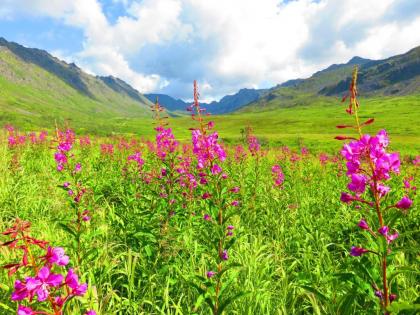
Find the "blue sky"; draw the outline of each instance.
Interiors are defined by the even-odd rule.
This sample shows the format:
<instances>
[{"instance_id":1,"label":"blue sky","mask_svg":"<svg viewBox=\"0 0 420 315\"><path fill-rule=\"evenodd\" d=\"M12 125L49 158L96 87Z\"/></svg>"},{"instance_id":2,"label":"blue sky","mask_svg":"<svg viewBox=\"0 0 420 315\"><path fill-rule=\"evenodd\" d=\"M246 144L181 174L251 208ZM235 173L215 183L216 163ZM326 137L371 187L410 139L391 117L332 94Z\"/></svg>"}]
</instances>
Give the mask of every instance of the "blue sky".
<instances>
[{"instance_id":1,"label":"blue sky","mask_svg":"<svg viewBox=\"0 0 420 315\"><path fill-rule=\"evenodd\" d=\"M69 62L74 62L89 73L101 75L113 75L121 78L142 92L159 92L185 99L191 98L193 80L197 78L203 100L212 100L235 92L241 88L266 88L293 78L305 77L333 63L343 63L356 55L373 59L379 59L405 52L420 44L420 5L418 0L300 0L289 1L269 0L44 0L1 0L0 5L0 36L27 46L45 49L54 55Z\"/></svg>"}]
</instances>

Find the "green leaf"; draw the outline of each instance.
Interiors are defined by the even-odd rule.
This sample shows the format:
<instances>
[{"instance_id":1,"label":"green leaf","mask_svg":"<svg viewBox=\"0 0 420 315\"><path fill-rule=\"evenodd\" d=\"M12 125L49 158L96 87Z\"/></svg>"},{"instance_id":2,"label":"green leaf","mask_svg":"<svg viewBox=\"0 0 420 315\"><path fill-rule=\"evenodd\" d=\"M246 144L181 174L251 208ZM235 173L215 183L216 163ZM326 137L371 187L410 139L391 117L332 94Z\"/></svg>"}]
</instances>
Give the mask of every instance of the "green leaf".
<instances>
[{"instance_id":1,"label":"green leaf","mask_svg":"<svg viewBox=\"0 0 420 315\"><path fill-rule=\"evenodd\" d=\"M387 311L394 313L398 313L401 311L416 311L420 310L420 304L414 304L407 302L393 302L387 309Z\"/></svg>"},{"instance_id":2,"label":"green leaf","mask_svg":"<svg viewBox=\"0 0 420 315\"><path fill-rule=\"evenodd\" d=\"M220 304L218 311L219 314L223 314L222 313L226 307L230 305L232 303L239 298L250 294L250 292L240 292L235 295L230 297Z\"/></svg>"},{"instance_id":3,"label":"green leaf","mask_svg":"<svg viewBox=\"0 0 420 315\"><path fill-rule=\"evenodd\" d=\"M62 223L59 223L59 226L68 233L72 235L76 238L77 238L77 233L71 228L67 225Z\"/></svg>"},{"instance_id":4,"label":"green leaf","mask_svg":"<svg viewBox=\"0 0 420 315\"><path fill-rule=\"evenodd\" d=\"M320 300L324 302L328 302L330 299L321 293L321 292L314 288L310 286L303 285L299 285L301 288L314 294Z\"/></svg>"}]
</instances>

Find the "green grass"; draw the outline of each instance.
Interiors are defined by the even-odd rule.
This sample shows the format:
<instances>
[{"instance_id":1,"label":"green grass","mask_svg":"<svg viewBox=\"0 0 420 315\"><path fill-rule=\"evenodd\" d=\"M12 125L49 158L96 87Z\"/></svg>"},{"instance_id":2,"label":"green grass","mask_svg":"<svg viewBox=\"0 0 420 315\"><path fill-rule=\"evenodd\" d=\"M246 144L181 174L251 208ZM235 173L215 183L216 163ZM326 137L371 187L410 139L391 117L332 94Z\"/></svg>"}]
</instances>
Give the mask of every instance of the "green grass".
<instances>
[{"instance_id":1,"label":"green grass","mask_svg":"<svg viewBox=\"0 0 420 315\"><path fill-rule=\"evenodd\" d=\"M226 314L378 314L378 302L359 264L360 260L367 265L373 278L378 278L374 256L353 259L346 253L352 244L365 244L368 240L355 226L362 215L361 211L340 203L339 196L346 186L347 178L337 176L337 165L332 164L322 167L314 155L295 165L277 158L279 152L275 149L258 163L250 157L243 163L234 162L231 151L222 168L231 176L223 185L227 187L240 186L240 207L230 221L235 227L236 242L230 251L230 262L242 266L229 274L233 281L227 296L243 291L248 293L227 307ZM82 310L93 307L102 314L210 314L209 308L203 304L196 308L200 293L189 283L195 274L203 275L209 266L208 249L201 239L204 228L202 214L210 210L199 200L187 203L184 209L177 202L176 213L167 230L162 230L162 216L167 209L158 194L159 184L146 185L137 177L126 176L122 171L129 152L117 150L113 158L100 156L97 142L92 148L84 149L76 148L73 152L83 166L80 180L92 190L93 196L89 203L93 218L83 239L82 251L85 255L79 268L82 279L89 282L90 288L87 296L75 303L67 314L82 314ZM56 186L67 179L55 171L53 152L46 146L28 146L12 151L2 144L0 152L0 231L9 226L15 217L32 221L32 235L49 241L55 246L64 246L74 265L76 254L73 238L58 224L71 220L73 215L65 192ZM395 223L401 235L394 247L403 251L390 258L393 264L406 271L397 275L399 301L419 302L420 284L418 251L420 247L418 197L414 197L414 208ZM15 314L16 303L9 302L13 281L7 277L5 270L0 270L0 314ZM417 170L405 163L400 176L391 181L394 193L388 198L388 202L396 201L400 197L401 179ZM272 185L271 166L280 162L286 175L284 190L275 189ZM145 171L159 170L161 165L143 146L142 151L146 162ZM0 246L0 266L15 258L6 248ZM217 118L218 126L223 127L222 120L227 118ZM205 190L205 186L196 192L199 197ZM100 139L109 143L113 139ZM233 115L239 120L243 115ZM176 198L181 201L182 197L179 193Z\"/></svg>"}]
</instances>

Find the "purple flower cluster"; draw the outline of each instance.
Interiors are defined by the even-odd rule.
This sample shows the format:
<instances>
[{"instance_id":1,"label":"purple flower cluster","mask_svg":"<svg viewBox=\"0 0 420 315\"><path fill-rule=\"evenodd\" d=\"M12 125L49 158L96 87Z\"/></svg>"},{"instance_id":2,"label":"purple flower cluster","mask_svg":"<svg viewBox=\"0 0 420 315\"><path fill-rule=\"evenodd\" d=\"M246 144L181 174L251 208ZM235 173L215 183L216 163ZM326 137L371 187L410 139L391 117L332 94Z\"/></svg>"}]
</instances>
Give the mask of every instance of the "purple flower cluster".
<instances>
[{"instance_id":1,"label":"purple flower cluster","mask_svg":"<svg viewBox=\"0 0 420 315\"><path fill-rule=\"evenodd\" d=\"M347 188L354 193L357 198L366 191L367 184L382 197L386 195L390 191L389 187L384 185L383 181L390 179L390 173L399 173L400 161L398 153L387 153L386 149L389 143L388 136L385 130L381 130L376 136L363 135L359 140L353 141L348 144L345 144L341 152L346 161L347 171L350 181Z\"/></svg>"},{"instance_id":2,"label":"purple flower cluster","mask_svg":"<svg viewBox=\"0 0 420 315\"><path fill-rule=\"evenodd\" d=\"M24 254L20 263L6 265L5 267L10 269L9 275L14 274L20 267L24 267L32 271L33 275L26 275L23 280L16 279L14 285L14 290L11 295L11 301L21 301L26 300L31 304L36 296L38 302L48 301L55 314L62 314L62 310L65 304L75 297L84 295L87 290L87 283L79 283L79 278L72 268L65 273L52 271L59 270L69 264L69 258L62 247L46 246L48 242L37 240L29 236L30 223L17 219L15 224L1 234L9 236L13 239L3 244L8 246L11 250L22 249ZM43 312L38 312L27 306L19 305L17 314L43 314ZM29 248L30 245L46 251L44 255L39 257L32 254L34 250Z\"/></svg>"},{"instance_id":3,"label":"purple flower cluster","mask_svg":"<svg viewBox=\"0 0 420 315\"><path fill-rule=\"evenodd\" d=\"M173 153L178 148L179 144L179 142L175 140L175 138L172 132L171 128L166 129L161 126L158 127L154 129L157 131L156 138L156 152L158 157L163 160L165 159L168 153Z\"/></svg>"},{"instance_id":4,"label":"purple flower cluster","mask_svg":"<svg viewBox=\"0 0 420 315\"><path fill-rule=\"evenodd\" d=\"M55 152L54 156L57 166L57 171L61 172L68 163L68 159L70 158L69 153L69 152L72 148L75 141L75 136L74 132L70 129L67 129L65 133L58 131L57 134L58 139L57 140L59 143L57 147L58 152Z\"/></svg>"},{"instance_id":5,"label":"purple flower cluster","mask_svg":"<svg viewBox=\"0 0 420 315\"><path fill-rule=\"evenodd\" d=\"M223 148L218 142L218 136L217 132L207 135L203 133L200 130L196 129L192 131L193 153L196 155L198 163L198 168L202 169L208 166L213 162L217 160L223 162L226 158L226 154ZM214 169L213 171L217 172L219 169Z\"/></svg>"},{"instance_id":6,"label":"purple flower cluster","mask_svg":"<svg viewBox=\"0 0 420 315\"><path fill-rule=\"evenodd\" d=\"M277 165L272 166L272 169L271 169L275 187L282 187L285 177L283 172L281 166Z\"/></svg>"}]
</instances>

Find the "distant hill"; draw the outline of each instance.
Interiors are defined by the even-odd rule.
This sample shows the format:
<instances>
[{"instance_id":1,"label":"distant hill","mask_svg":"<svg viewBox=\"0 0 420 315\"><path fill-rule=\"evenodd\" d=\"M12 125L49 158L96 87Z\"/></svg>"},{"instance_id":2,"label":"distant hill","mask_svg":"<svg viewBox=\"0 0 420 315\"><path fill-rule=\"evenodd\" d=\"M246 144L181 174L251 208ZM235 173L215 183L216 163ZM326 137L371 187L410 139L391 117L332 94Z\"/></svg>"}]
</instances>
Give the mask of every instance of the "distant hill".
<instances>
[{"instance_id":1,"label":"distant hill","mask_svg":"<svg viewBox=\"0 0 420 315\"><path fill-rule=\"evenodd\" d=\"M159 102L159 103L168 110L171 111L185 111L189 104L180 99L176 99L170 96L163 94L144 94L144 95L150 102L155 103L157 97Z\"/></svg>"},{"instance_id":2,"label":"distant hill","mask_svg":"<svg viewBox=\"0 0 420 315\"><path fill-rule=\"evenodd\" d=\"M0 124L17 120L23 122L29 121L41 123L66 120L85 121L110 117L150 117L150 102L140 93L122 80L112 77L96 77L84 72L73 63L69 64L51 55L43 50L25 47L16 43L0 38Z\"/></svg>"},{"instance_id":3,"label":"distant hill","mask_svg":"<svg viewBox=\"0 0 420 315\"><path fill-rule=\"evenodd\" d=\"M260 96L264 94L267 91L263 89L249 89L245 88L240 90L236 93L232 95L227 95L223 97L220 101L214 101L210 103L202 103L203 107L205 107L210 113L215 114L224 114L232 112L239 109L248 104L258 100ZM157 96L159 100L159 103L167 109L171 111L185 111L190 104L180 99L175 99L170 96L163 94L144 94L151 102L155 102Z\"/></svg>"}]
</instances>

